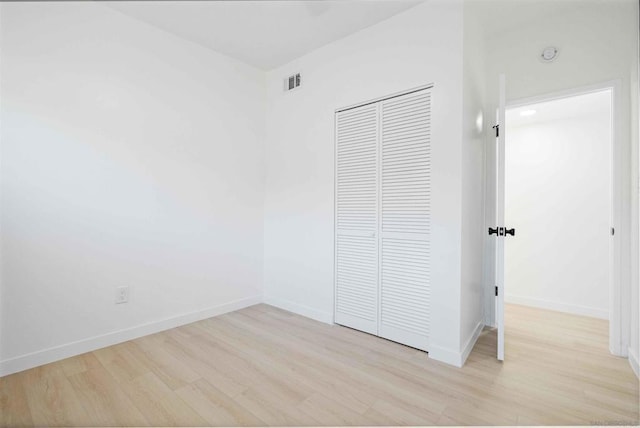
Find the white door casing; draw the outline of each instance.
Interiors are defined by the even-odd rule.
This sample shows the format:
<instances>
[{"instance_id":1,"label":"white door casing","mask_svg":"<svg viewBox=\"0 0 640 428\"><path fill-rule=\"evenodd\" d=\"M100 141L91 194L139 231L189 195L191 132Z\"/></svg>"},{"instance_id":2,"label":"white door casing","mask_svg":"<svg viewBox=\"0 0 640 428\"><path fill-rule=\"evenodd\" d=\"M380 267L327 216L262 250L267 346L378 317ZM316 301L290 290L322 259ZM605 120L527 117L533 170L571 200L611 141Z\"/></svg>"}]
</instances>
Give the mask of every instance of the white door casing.
<instances>
[{"instance_id":1,"label":"white door casing","mask_svg":"<svg viewBox=\"0 0 640 428\"><path fill-rule=\"evenodd\" d=\"M505 74L499 75L499 99L497 115L497 123L496 176L496 228L505 228L505 137L506 133L505 118L505 106L506 102L505 85ZM502 234L496 234L496 285L497 289L496 304L497 348L497 356L498 360L504 360L504 337L505 333L504 314L504 303L505 283L504 285L505 241L506 235Z\"/></svg>"}]
</instances>

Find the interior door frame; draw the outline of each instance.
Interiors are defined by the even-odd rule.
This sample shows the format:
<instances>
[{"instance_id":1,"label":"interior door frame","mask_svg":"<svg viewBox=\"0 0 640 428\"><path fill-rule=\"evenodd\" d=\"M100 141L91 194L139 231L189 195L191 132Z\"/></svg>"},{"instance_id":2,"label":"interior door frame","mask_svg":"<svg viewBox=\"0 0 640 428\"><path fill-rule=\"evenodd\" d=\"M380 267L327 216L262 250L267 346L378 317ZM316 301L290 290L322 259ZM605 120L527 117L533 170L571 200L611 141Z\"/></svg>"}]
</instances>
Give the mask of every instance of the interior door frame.
<instances>
[{"instance_id":1,"label":"interior door frame","mask_svg":"<svg viewBox=\"0 0 640 428\"><path fill-rule=\"evenodd\" d=\"M624 211L624 197L623 188L631 179L631 171L624 161L626 148L621 140L622 131L621 110L621 80L612 80L591 85L578 87L546 94L512 100L507 99L506 109L582 95L609 90L611 94L611 161L610 165L611 181L611 197L610 226L615 228L615 232L611 239L610 253L609 314L609 350L613 355L627 357L628 352L630 329L630 282L622 282L622 260L630 258L631 248L623 248L621 236L625 232L630 234L631 218L625 218Z\"/></svg>"},{"instance_id":2,"label":"interior door frame","mask_svg":"<svg viewBox=\"0 0 640 428\"><path fill-rule=\"evenodd\" d=\"M494 229L506 228L505 217L505 204L506 164L505 160L506 146L506 112L507 108L506 99L506 75L502 73L499 75L498 96L498 107L496 117L496 148L495 152L496 166L496 190L496 212ZM495 266L496 296L495 300L496 310L497 344L497 357L498 361L504 361L505 357L505 254L507 234L501 236L496 232L495 251L496 255Z\"/></svg>"}]
</instances>

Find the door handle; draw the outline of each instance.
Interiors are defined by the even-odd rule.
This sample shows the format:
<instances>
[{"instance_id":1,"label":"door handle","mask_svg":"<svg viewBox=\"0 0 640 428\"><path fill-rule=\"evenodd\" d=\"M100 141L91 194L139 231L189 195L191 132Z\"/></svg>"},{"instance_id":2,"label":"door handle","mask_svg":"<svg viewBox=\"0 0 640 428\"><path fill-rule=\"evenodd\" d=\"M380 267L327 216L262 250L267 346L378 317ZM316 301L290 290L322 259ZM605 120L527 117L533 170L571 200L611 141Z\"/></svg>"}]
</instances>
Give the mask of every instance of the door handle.
<instances>
[{"instance_id":1,"label":"door handle","mask_svg":"<svg viewBox=\"0 0 640 428\"><path fill-rule=\"evenodd\" d=\"M489 227L488 231L489 235L493 235L494 234L498 236L504 236L508 235L515 236L515 230L514 228L508 229L504 227L499 227L493 228Z\"/></svg>"}]
</instances>

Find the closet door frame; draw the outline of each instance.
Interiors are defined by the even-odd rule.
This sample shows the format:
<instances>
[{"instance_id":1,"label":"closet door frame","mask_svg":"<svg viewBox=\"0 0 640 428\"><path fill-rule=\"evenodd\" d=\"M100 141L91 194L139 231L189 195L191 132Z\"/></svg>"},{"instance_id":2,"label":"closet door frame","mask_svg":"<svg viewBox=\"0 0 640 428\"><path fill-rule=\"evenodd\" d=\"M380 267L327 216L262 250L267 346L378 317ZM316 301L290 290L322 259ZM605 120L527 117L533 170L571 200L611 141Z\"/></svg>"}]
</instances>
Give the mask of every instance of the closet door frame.
<instances>
[{"instance_id":1,"label":"closet door frame","mask_svg":"<svg viewBox=\"0 0 640 428\"><path fill-rule=\"evenodd\" d=\"M378 271L377 286L378 299L377 327L376 332L366 331L369 333L374 334L379 336L379 331L381 319L381 300L382 250L382 231L381 188L380 168L381 164L381 129L380 120L381 102L394 98L404 96L415 92L432 89L434 86L433 82L423 85L395 93L375 98L340 108L334 110L334 241L333 245L334 253L334 267L333 304L334 308L333 315L333 320L334 324L339 324L336 322L338 285L338 253L337 249L338 243L338 114L345 111L365 106L371 104L378 103L377 108L378 127L377 144L377 162L378 166L377 189L377 205L378 209L376 238L377 242Z\"/></svg>"}]
</instances>

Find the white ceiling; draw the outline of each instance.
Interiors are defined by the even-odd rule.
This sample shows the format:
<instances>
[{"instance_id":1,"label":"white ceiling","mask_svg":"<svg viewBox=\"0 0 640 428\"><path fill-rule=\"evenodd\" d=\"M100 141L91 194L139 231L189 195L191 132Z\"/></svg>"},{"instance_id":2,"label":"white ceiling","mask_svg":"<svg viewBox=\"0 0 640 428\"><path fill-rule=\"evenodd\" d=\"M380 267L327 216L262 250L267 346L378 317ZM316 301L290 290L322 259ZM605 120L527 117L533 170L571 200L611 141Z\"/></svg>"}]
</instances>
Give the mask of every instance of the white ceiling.
<instances>
[{"instance_id":1,"label":"white ceiling","mask_svg":"<svg viewBox=\"0 0 640 428\"><path fill-rule=\"evenodd\" d=\"M238 1L118 1L102 3L109 7L172 33L262 69L268 70L284 64L310 51L388 18L423 2L404 0L342 0L272 1L268 0Z\"/></svg>"},{"instance_id":2,"label":"white ceiling","mask_svg":"<svg viewBox=\"0 0 640 428\"><path fill-rule=\"evenodd\" d=\"M465 4L465 20L468 15L479 21L485 35L493 35L514 30L534 22L542 22L550 16L566 14L571 12L590 2L605 1L603 0L483 0L468 0Z\"/></svg>"},{"instance_id":3,"label":"white ceiling","mask_svg":"<svg viewBox=\"0 0 640 428\"><path fill-rule=\"evenodd\" d=\"M598 92L529 105L508 109L506 112L506 122L509 127L519 127L547 121L558 120L575 117L580 117L589 116L610 111L611 105L610 92L605 90ZM528 116L521 116L521 112L526 110L536 110L535 114Z\"/></svg>"}]
</instances>

